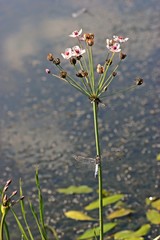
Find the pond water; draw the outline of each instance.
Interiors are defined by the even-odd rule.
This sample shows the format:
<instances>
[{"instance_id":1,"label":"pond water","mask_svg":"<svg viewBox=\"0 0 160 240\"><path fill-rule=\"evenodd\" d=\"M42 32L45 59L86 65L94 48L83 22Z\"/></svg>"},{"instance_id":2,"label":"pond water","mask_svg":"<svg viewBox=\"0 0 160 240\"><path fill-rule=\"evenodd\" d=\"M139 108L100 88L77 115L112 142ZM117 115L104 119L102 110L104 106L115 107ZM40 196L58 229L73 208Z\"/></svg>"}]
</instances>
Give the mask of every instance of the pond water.
<instances>
[{"instance_id":1,"label":"pond water","mask_svg":"<svg viewBox=\"0 0 160 240\"><path fill-rule=\"evenodd\" d=\"M86 98L66 84L45 74L45 68L50 66L46 59L48 52L53 52L57 56L72 43L68 36L73 30L82 28L84 32L95 32L95 61L103 61L105 46L105 39L119 34L130 37L126 48L127 58L121 66L118 76L111 86L111 90L120 89L131 84L137 76L141 76L145 83L137 89L127 93L109 97L104 100L106 107L99 110L99 117L104 173L104 189L115 192L122 192L128 195L128 202L139 210L138 219L133 219L132 227L136 227L145 222L144 207L145 198L151 196L159 197L159 175L160 165L155 159L160 150L160 139L159 124L160 114L159 105L160 101L158 45L159 33L159 11L160 5L158 0L145 0L141 1L125 0L116 1L94 0L81 1L71 0L66 1L58 0L35 1L27 0L8 1L1 1L0 18L1 41L0 46L0 102L0 166L1 170L0 185L10 178L13 179L13 188L18 186L19 178L23 178L24 196L35 197L35 185L34 181L35 167L39 166L41 184L44 195L47 221L56 228L61 239L69 240L76 239L76 231L82 228L86 229L90 224L75 222L65 218L63 212L72 209L81 210L80 206L85 206L88 202L97 198L97 182L93 176L93 171L88 168L75 168L72 157L73 153L94 157L95 149L91 103ZM66 187L70 185L86 184L96 191L88 196L64 196L56 193L56 189L60 187ZM152 230L146 239L153 239L158 233L158 228L154 226ZM86 10L74 19L73 14L82 9ZM16 230L12 240L17 239Z\"/></svg>"}]
</instances>

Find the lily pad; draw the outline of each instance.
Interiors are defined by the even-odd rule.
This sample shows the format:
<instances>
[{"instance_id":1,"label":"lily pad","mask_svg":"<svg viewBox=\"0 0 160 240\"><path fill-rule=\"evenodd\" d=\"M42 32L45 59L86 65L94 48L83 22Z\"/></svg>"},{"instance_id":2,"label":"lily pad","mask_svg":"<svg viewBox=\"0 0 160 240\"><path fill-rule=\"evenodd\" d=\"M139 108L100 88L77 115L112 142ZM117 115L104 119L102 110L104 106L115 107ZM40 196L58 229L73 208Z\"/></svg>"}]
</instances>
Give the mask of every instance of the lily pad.
<instances>
[{"instance_id":1,"label":"lily pad","mask_svg":"<svg viewBox=\"0 0 160 240\"><path fill-rule=\"evenodd\" d=\"M158 211L154 210L148 210L146 214L148 220L153 224L160 224L160 213Z\"/></svg>"},{"instance_id":2,"label":"lily pad","mask_svg":"<svg viewBox=\"0 0 160 240\"><path fill-rule=\"evenodd\" d=\"M93 189L85 185L77 186L72 186L74 185L70 186L66 188L60 188L56 190L60 193L67 194L80 194L89 193L93 191Z\"/></svg>"},{"instance_id":3,"label":"lily pad","mask_svg":"<svg viewBox=\"0 0 160 240\"><path fill-rule=\"evenodd\" d=\"M78 240L87 239L97 236L101 235L99 233L99 227L95 227L97 228L93 228L86 231L79 237L78 236ZM109 231L114 228L117 224L115 223L107 223L103 225L103 232L105 233Z\"/></svg>"},{"instance_id":4,"label":"lily pad","mask_svg":"<svg viewBox=\"0 0 160 240\"><path fill-rule=\"evenodd\" d=\"M117 194L107 197L103 198L103 206L109 205L114 203L122 199L123 197L124 199L124 194ZM98 208L99 208L99 199L98 199L94 201L85 207L85 210L92 210Z\"/></svg>"},{"instance_id":5,"label":"lily pad","mask_svg":"<svg viewBox=\"0 0 160 240\"><path fill-rule=\"evenodd\" d=\"M122 217L130 214L134 212L133 210L129 209L128 209L123 208L119 209L111 213L106 217L111 220L112 219Z\"/></svg>"},{"instance_id":6,"label":"lily pad","mask_svg":"<svg viewBox=\"0 0 160 240\"><path fill-rule=\"evenodd\" d=\"M87 215L82 212L78 211L76 211L72 210L74 211L69 211L64 213L67 218L70 218L75 220L86 221L91 221L95 220L95 219Z\"/></svg>"}]
</instances>

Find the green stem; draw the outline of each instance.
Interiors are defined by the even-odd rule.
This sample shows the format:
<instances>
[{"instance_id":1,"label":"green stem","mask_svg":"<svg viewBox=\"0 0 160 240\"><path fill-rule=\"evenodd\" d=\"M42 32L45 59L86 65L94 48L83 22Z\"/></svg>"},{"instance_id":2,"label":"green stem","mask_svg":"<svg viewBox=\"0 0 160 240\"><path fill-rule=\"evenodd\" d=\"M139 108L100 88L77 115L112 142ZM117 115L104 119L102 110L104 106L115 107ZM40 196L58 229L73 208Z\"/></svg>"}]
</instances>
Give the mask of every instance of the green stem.
<instances>
[{"instance_id":1,"label":"green stem","mask_svg":"<svg viewBox=\"0 0 160 240\"><path fill-rule=\"evenodd\" d=\"M98 121L98 103L95 101L93 101L93 107L94 123L95 138L96 148L96 154L100 157L100 161L98 169L98 177L99 193L99 220L100 236L100 240L103 240L103 207L102 190L102 173L101 156L100 145L99 138Z\"/></svg>"},{"instance_id":2,"label":"green stem","mask_svg":"<svg viewBox=\"0 0 160 240\"><path fill-rule=\"evenodd\" d=\"M3 229L5 221L5 218L6 214L2 214L0 226L0 240L3 240Z\"/></svg>"}]
</instances>

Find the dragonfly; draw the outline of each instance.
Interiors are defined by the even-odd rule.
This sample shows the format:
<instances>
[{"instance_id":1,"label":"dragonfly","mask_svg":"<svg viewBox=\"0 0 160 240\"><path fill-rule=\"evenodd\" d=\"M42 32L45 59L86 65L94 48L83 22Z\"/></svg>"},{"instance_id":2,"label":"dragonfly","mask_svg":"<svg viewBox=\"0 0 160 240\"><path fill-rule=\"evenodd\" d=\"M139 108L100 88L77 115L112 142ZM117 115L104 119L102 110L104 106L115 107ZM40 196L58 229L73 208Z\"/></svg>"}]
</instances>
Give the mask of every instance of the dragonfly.
<instances>
[{"instance_id":1,"label":"dragonfly","mask_svg":"<svg viewBox=\"0 0 160 240\"><path fill-rule=\"evenodd\" d=\"M86 157L78 155L77 157L77 155L73 155L73 157L77 162L84 163L88 163L86 162L91 163L95 165L94 175L96 179L98 175L98 170L100 163L101 160L100 156L97 155L95 158Z\"/></svg>"}]
</instances>

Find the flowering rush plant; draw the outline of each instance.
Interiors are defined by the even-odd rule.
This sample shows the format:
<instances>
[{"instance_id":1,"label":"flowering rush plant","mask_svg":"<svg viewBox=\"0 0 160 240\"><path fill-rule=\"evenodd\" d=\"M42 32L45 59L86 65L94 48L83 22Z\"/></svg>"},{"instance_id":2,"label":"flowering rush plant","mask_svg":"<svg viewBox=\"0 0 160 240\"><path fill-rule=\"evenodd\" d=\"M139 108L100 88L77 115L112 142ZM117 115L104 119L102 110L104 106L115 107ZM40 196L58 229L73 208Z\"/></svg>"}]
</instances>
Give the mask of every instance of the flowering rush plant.
<instances>
[{"instance_id":1,"label":"flowering rush plant","mask_svg":"<svg viewBox=\"0 0 160 240\"><path fill-rule=\"evenodd\" d=\"M63 68L60 58L55 57L52 53L48 53L47 59L52 62L58 68L58 73L56 74L49 69L46 69L46 73L51 74L56 77L70 84L71 85L83 94L87 96L91 102L93 106L93 117L94 123L95 143L96 150L95 165L95 176L98 176L99 210L99 231L92 230L96 238L98 235L100 240L103 240L104 233L103 229L103 204L102 197L103 199L102 189L102 167L100 141L99 135L98 118L98 105L102 102L102 98L106 96L107 90L112 81L117 75L117 70L121 62L126 58L126 54L122 50L124 44L128 41L128 37L115 36L111 39L106 39L106 45L107 51L106 56L103 63L94 64L93 53L92 49L95 41L93 33L86 33L82 34L82 28L78 31L76 30L68 36L76 40L76 45L72 47L66 48L62 54L61 52L62 57L72 65L74 70L71 73ZM136 78L135 83L126 89L125 90L132 89L138 85L140 85L144 82L142 78ZM119 58L118 62L114 61L114 57L117 53Z\"/></svg>"}]
</instances>

